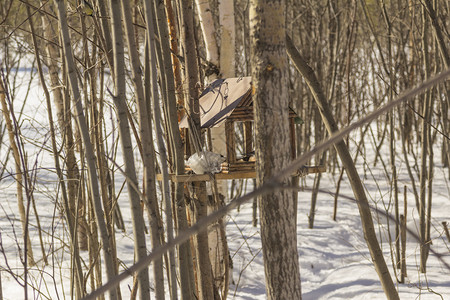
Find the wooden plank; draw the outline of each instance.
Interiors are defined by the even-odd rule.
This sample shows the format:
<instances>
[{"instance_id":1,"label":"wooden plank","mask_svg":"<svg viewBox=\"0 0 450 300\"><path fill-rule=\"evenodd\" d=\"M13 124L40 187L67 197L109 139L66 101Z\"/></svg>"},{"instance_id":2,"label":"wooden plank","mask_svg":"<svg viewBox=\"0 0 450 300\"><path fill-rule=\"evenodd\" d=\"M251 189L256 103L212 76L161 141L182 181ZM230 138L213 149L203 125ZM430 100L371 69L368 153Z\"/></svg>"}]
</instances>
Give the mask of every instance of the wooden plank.
<instances>
[{"instance_id":1,"label":"wooden plank","mask_svg":"<svg viewBox=\"0 0 450 300\"><path fill-rule=\"evenodd\" d=\"M235 135L234 122L227 120L225 123L226 144L227 156L227 161L228 163L232 163L236 162L236 154Z\"/></svg>"},{"instance_id":2,"label":"wooden plank","mask_svg":"<svg viewBox=\"0 0 450 300\"><path fill-rule=\"evenodd\" d=\"M254 113L252 107L237 107L230 116L227 117L227 120L240 121L253 121L254 119ZM296 113L292 110L289 110L289 118L292 119L296 117L297 117Z\"/></svg>"},{"instance_id":3,"label":"wooden plank","mask_svg":"<svg viewBox=\"0 0 450 300\"><path fill-rule=\"evenodd\" d=\"M180 175L170 174L169 176L171 181L176 182L184 182L205 181L210 181L211 179L210 174L190 174ZM222 173L218 173L213 175L215 180L228 180L232 179L251 178L255 178L256 174L253 170L253 172L244 172ZM162 174L157 174L157 180L162 181Z\"/></svg>"},{"instance_id":4,"label":"wooden plank","mask_svg":"<svg viewBox=\"0 0 450 300\"><path fill-rule=\"evenodd\" d=\"M242 101L239 103L238 107L246 106L250 106L252 104L252 100L251 93L252 90L251 87L243 97Z\"/></svg>"},{"instance_id":5,"label":"wooden plank","mask_svg":"<svg viewBox=\"0 0 450 300\"><path fill-rule=\"evenodd\" d=\"M247 121L245 122L244 123L244 142L245 140L244 147L244 153L249 154L252 150L253 152L253 137L252 126L252 122L248 121Z\"/></svg>"},{"instance_id":6,"label":"wooden plank","mask_svg":"<svg viewBox=\"0 0 450 300\"><path fill-rule=\"evenodd\" d=\"M234 171L228 172L223 172L212 175L216 181L219 180L243 179L248 178L256 178L256 171ZM185 174L183 175L169 174L169 179L173 182L186 182L205 181L209 181L213 178L208 174ZM326 171L326 166L303 166L299 171L291 175L295 176L299 175L301 176L305 176L308 174L318 173L322 173ZM162 180L162 174L157 174L157 180L160 181Z\"/></svg>"}]
</instances>

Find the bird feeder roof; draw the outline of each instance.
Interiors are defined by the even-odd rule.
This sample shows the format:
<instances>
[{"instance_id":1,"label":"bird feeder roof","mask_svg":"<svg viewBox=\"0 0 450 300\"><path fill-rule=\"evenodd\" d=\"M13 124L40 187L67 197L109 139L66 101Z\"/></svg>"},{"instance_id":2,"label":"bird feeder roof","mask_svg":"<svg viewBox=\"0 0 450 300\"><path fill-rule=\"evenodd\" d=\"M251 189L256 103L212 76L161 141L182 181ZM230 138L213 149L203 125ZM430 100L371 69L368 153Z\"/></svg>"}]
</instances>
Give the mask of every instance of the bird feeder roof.
<instances>
[{"instance_id":1,"label":"bird feeder roof","mask_svg":"<svg viewBox=\"0 0 450 300\"><path fill-rule=\"evenodd\" d=\"M217 79L206 88L200 96L199 102L200 108L200 117L201 127L204 128L218 127L228 118L232 115L236 108L246 106L251 108L251 77L241 77L237 78ZM182 128L188 128L188 120L186 115L180 122L179 126Z\"/></svg>"}]
</instances>

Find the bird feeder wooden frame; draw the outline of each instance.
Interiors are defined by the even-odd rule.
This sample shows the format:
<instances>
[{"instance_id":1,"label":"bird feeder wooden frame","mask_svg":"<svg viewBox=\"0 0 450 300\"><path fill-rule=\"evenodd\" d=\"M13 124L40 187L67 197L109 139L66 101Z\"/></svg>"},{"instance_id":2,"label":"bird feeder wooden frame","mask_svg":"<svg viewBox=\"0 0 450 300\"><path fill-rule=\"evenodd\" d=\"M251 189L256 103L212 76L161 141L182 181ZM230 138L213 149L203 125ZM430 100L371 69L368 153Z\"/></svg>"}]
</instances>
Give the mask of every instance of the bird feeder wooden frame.
<instances>
[{"instance_id":1,"label":"bird feeder wooden frame","mask_svg":"<svg viewBox=\"0 0 450 300\"><path fill-rule=\"evenodd\" d=\"M214 175L217 180L245 178L255 178L256 174L255 169L255 158L250 156L254 149L253 125L254 119L254 115L252 94L251 77L241 77L235 78L219 79L213 82L201 95L199 100L200 108L200 121L202 129L206 129L225 125L226 160L222 165L222 172ZM291 155L292 159L296 159L295 119L297 114L289 107L289 130ZM244 153L244 157L237 157L236 152L236 136L235 125L238 121L243 123ZM181 175L187 177L173 176L172 181L189 181L204 180L209 177L206 175ZM302 174L324 172L324 167L307 167L302 169ZM185 116L180 122L180 128L188 128L188 116Z\"/></svg>"}]
</instances>

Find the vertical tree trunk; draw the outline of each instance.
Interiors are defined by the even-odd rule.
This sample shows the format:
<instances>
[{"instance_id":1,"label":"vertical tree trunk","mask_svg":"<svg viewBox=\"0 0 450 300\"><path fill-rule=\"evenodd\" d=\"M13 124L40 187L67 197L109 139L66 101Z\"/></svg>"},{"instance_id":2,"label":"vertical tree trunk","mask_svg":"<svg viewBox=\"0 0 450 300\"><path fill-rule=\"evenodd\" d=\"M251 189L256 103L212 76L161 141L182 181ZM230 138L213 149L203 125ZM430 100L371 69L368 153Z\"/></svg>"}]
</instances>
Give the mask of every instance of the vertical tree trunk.
<instances>
[{"instance_id":1,"label":"vertical tree trunk","mask_svg":"<svg viewBox=\"0 0 450 300\"><path fill-rule=\"evenodd\" d=\"M177 88L172 67L171 51L169 41L169 13L166 17L163 0L155 1L157 26L159 35L161 59L159 61L159 67L161 74L162 93L164 102L166 125L168 129L169 140L171 147L172 160L174 164L173 171L178 175L184 174L185 170L184 155L182 141L178 125L177 106L176 92ZM196 297L195 288L195 280L192 265L192 255L190 247L190 242L185 242L179 246L178 250L179 276L182 299L189 299ZM176 182L174 190L174 202L176 206L176 227L179 233L188 227L183 183ZM168 11L170 7L165 6ZM183 93L178 93L180 97Z\"/></svg>"},{"instance_id":2,"label":"vertical tree trunk","mask_svg":"<svg viewBox=\"0 0 450 300\"><path fill-rule=\"evenodd\" d=\"M135 256L138 261L146 257L147 253L144 223L140 202L139 190L134 161L133 148L127 114L125 75L124 48L121 15L121 5L119 0L111 0L110 5L111 23L113 34L114 83L115 87L114 103L117 109L120 136L123 154L127 187L132 216L133 232L134 238ZM150 289L148 268L145 268L138 273L138 290L140 299L150 299Z\"/></svg>"},{"instance_id":3,"label":"vertical tree trunk","mask_svg":"<svg viewBox=\"0 0 450 300\"><path fill-rule=\"evenodd\" d=\"M106 57L106 60L112 72L113 66L112 49L113 45L111 33L110 28L110 17L108 14L108 1L97 0L97 6L99 10L99 18L101 22L101 29L97 20L98 20L97 16L94 16L93 19L95 25L98 32L99 38L102 43L104 53Z\"/></svg>"},{"instance_id":4,"label":"vertical tree trunk","mask_svg":"<svg viewBox=\"0 0 450 300\"><path fill-rule=\"evenodd\" d=\"M55 0L57 7L59 25L62 42L67 68L67 74L69 79L69 83L75 107L75 116L81 135L84 146L88 171L89 183L90 189L95 215L103 246L103 252L105 260L106 275L108 281L117 274L113 253L113 249L103 215L98 183L96 167L96 160L87 125L86 119L84 115L78 84L77 77L67 21L67 17L66 13L67 9L63 0ZM117 300L119 296L118 294L119 288L109 290L109 295L111 300Z\"/></svg>"},{"instance_id":5,"label":"vertical tree trunk","mask_svg":"<svg viewBox=\"0 0 450 300\"><path fill-rule=\"evenodd\" d=\"M235 65L236 61L235 56L236 33L235 22L234 0L224 1L219 1L219 17L221 38L220 47L220 73L223 78L228 78L235 77ZM223 217L218 222L218 226L214 226L216 233L218 243L211 243L216 247L210 247L214 256L212 263L216 271L214 275L215 279L221 285L222 295L226 300L230 276L230 259L226 234L226 227ZM226 156L225 121L221 126L212 128L211 133L213 143L212 150ZM217 182L218 192L216 199L216 209L221 207L224 202L218 198L227 199L227 193L228 181Z\"/></svg>"},{"instance_id":6,"label":"vertical tree trunk","mask_svg":"<svg viewBox=\"0 0 450 300\"><path fill-rule=\"evenodd\" d=\"M234 0L223 1L219 1L219 16L221 37L220 50L220 72L224 78L230 77L234 77L235 71L235 42L236 38L235 29L235 23Z\"/></svg>"},{"instance_id":7,"label":"vertical tree trunk","mask_svg":"<svg viewBox=\"0 0 450 300\"><path fill-rule=\"evenodd\" d=\"M28 262L28 266L33 266L36 264L34 258L29 235L28 230L26 229L28 221L27 222L26 209L24 203L23 191L24 183L24 179L22 175L22 171L26 173L26 170L22 170L20 154L18 146L15 139L19 133L16 131L10 116L10 110L6 101L6 96L5 87L2 78L0 78L0 99L2 107L2 111L9 137L10 145L12 149L15 163L15 167L17 187L17 196L20 219L22 226L22 232L24 240L26 244L24 256L26 254Z\"/></svg>"},{"instance_id":8,"label":"vertical tree trunk","mask_svg":"<svg viewBox=\"0 0 450 300\"><path fill-rule=\"evenodd\" d=\"M219 1L219 17L221 37L220 58L215 34L216 30L208 1L196 0L200 22L205 43L208 63L206 74L210 82L217 78L219 71L218 67L220 61L220 75L224 78L235 77L235 33L234 10L234 0ZM217 223L211 225L208 232L210 255L215 285L221 289L222 293L222 297L226 298L228 289L229 279L229 261L228 246L226 238L224 220L220 219ZM211 140L211 151L226 156L225 122L220 126L209 129ZM208 206L208 213L220 208L227 195L227 182L226 180L213 183L213 192L216 204Z\"/></svg>"},{"instance_id":9,"label":"vertical tree trunk","mask_svg":"<svg viewBox=\"0 0 450 300\"><path fill-rule=\"evenodd\" d=\"M191 121L189 127L192 145L196 152L200 151L202 147L200 124L199 93L199 73L197 57L197 49L194 36L193 0L181 0L181 18L182 38L184 46L186 88L185 89L186 93L185 104ZM212 276L211 263L209 257L208 236L205 231L196 235L197 245L197 262L198 268L197 277L199 289L199 299L214 299L214 288L212 280ZM201 218L206 215L206 208L207 202L205 181L193 184L197 193L195 201L197 217Z\"/></svg>"},{"instance_id":10,"label":"vertical tree trunk","mask_svg":"<svg viewBox=\"0 0 450 300\"><path fill-rule=\"evenodd\" d=\"M419 181L420 181L419 194L419 201L420 205L419 210L419 217L421 245L420 252L420 270L422 273L426 273L426 264L429 252L430 242L427 238L427 192L427 188L430 190L427 165L427 159L431 149L429 124L431 123L432 101L432 91L427 91L423 96L424 98L422 110L421 135L421 157ZM422 9L422 46L425 74L425 79L428 79L430 70L428 35L429 29L429 21L426 15L425 6ZM433 168L430 164L428 168Z\"/></svg>"},{"instance_id":11,"label":"vertical tree trunk","mask_svg":"<svg viewBox=\"0 0 450 300\"><path fill-rule=\"evenodd\" d=\"M64 100L61 83L59 76L61 70L57 64L57 58L60 57L57 46L59 44L58 40L58 36L54 34L56 24L56 20L51 20L47 14L42 16L43 31L45 42L46 54L46 64L49 70L50 79L54 105L56 109L56 113L58 124L64 138L64 146L66 154L65 161L67 175L67 192L70 207L74 208L77 201L82 202L78 197L80 176L75 154L75 147L72 126L72 120L70 114L70 101L68 101L68 105L64 106ZM86 222L85 218L80 215L80 221L78 227L79 232L78 240L81 250L87 250ZM41 4L43 10L49 7Z\"/></svg>"},{"instance_id":12,"label":"vertical tree trunk","mask_svg":"<svg viewBox=\"0 0 450 300\"><path fill-rule=\"evenodd\" d=\"M390 183L391 201L393 197L394 204L395 224L395 268L400 268L400 227L398 205L398 184L395 157L396 153L395 146L395 111L391 111L388 115L389 127L389 143L390 163L391 179ZM385 3L383 1L382 6L382 12L387 28L387 48L388 54L386 66L389 79L389 101L393 101L394 94L396 86L394 63L392 44L391 37L392 39L392 25L388 15ZM389 225L389 217L387 221ZM391 238L389 234L389 239Z\"/></svg>"},{"instance_id":13,"label":"vertical tree trunk","mask_svg":"<svg viewBox=\"0 0 450 300\"><path fill-rule=\"evenodd\" d=\"M143 152L142 156L144 167L144 202L149 213L152 244L154 248L161 245L162 231L158 225L163 222L159 216L159 211L156 194L154 150L151 126L151 118L148 114L149 108L145 97L144 88L141 77L142 73L133 29L130 6L127 1L122 0L122 13L124 21L130 56L130 60L132 67L132 78L136 93L138 108L140 134ZM162 257L154 261L153 270L155 285L155 299L160 300L165 299L164 286L163 262ZM148 73L147 60L146 58L145 69Z\"/></svg>"},{"instance_id":14,"label":"vertical tree trunk","mask_svg":"<svg viewBox=\"0 0 450 300\"><path fill-rule=\"evenodd\" d=\"M288 105L289 101L287 79L288 64L285 45L285 1L257 0L251 0L250 5L251 53L253 88L254 96L257 175L257 185L261 185L277 171L288 165L291 158L289 140ZM267 299L301 299L301 287L297 245L296 216L293 192L285 190L275 192L259 197L261 230Z\"/></svg>"},{"instance_id":15,"label":"vertical tree trunk","mask_svg":"<svg viewBox=\"0 0 450 300\"><path fill-rule=\"evenodd\" d=\"M160 5L164 5L166 10L167 15L168 29L168 33L170 37L170 55L172 59L173 75L175 88L176 89L172 91L177 94L177 104L179 105L180 109L177 109L178 121L182 118L185 114L183 109L181 109L184 105L184 94L182 90L183 88L181 69L181 63L178 57L179 53L180 54L178 42L179 38L176 30L177 24L172 4L172 0L164 0L164 4L161 3ZM183 171L184 174L184 168Z\"/></svg>"},{"instance_id":16,"label":"vertical tree trunk","mask_svg":"<svg viewBox=\"0 0 450 300\"><path fill-rule=\"evenodd\" d=\"M147 45L150 56L150 75L151 97L153 106L152 110L158 149L160 157L160 166L163 177L162 184L162 196L165 209L166 221L166 232L168 243L173 239L173 222L170 185L168 176L167 153L163 137L163 132L161 126L161 119L162 119L159 99L158 82L158 78L156 55L157 46L155 40L154 35L158 33L155 26L154 13L155 8L154 4L154 0L147 0L144 2L146 15L147 29ZM175 259L175 250L172 248L169 252L169 286L172 299L177 299L177 285ZM165 82L164 78L161 78L161 82Z\"/></svg>"},{"instance_id":17,"label":"vertical tree trunk","mask_svg":"<svg viewBox=\"0 0 450 300\"><path fill-rule=\"evenodd\" d=\"M209 1L199 0L195 0L197 8L200 24L205 44L206 56L207 63L209 68L218 68L219 64L219 51L216 40L215 36L216 32L210 6ZM210 77L207 70L206 74L207 74L209 80L217 78L216 76ZM218 75L212 72L215 70L210 70L212 74ZM234 2L229 0L224 2Z\"/></svg>"}]
</instances>

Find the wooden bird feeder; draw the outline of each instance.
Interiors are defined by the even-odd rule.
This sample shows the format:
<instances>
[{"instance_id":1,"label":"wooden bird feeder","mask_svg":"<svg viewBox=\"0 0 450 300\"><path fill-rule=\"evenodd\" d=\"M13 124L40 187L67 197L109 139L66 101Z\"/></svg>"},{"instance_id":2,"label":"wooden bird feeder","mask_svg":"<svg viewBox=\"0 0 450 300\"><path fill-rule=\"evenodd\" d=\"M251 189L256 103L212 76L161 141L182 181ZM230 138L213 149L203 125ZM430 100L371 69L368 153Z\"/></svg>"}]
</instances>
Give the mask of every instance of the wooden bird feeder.
<instances>
[{"instance_id":1,"label":"wooden bird feeder","mask_svg":"<svg viewBox=\"0 0 450 300\"><path fill-rule=\"evenodd\" d=\"M256 175L255 168L253 129L253 124L254 118L251 80L251 76L235 78L219 79L213 82L201 95L199 100L200 108L200 118L201 128L204 129L221 126L224 122L225 129L226 151L226 160L222 165L222 172L213 176L218 180L245 178L255 178ZM296 113L289 107L290 147L292 159L296 158L295 131L295 123ZM238 156L236 153L236 134L235 125L240 122L243 124L243 137L244 141L243 150L243 155ZM206 174L205 175L187 174L188 175L171 176L172 181L186 181L209 180L210 176ZM324 172L325 167L307 167L302 169L302 174ZM188 128L188 120L186 115L180 122L180 128Z\"/></svg>"}]
</instances>

